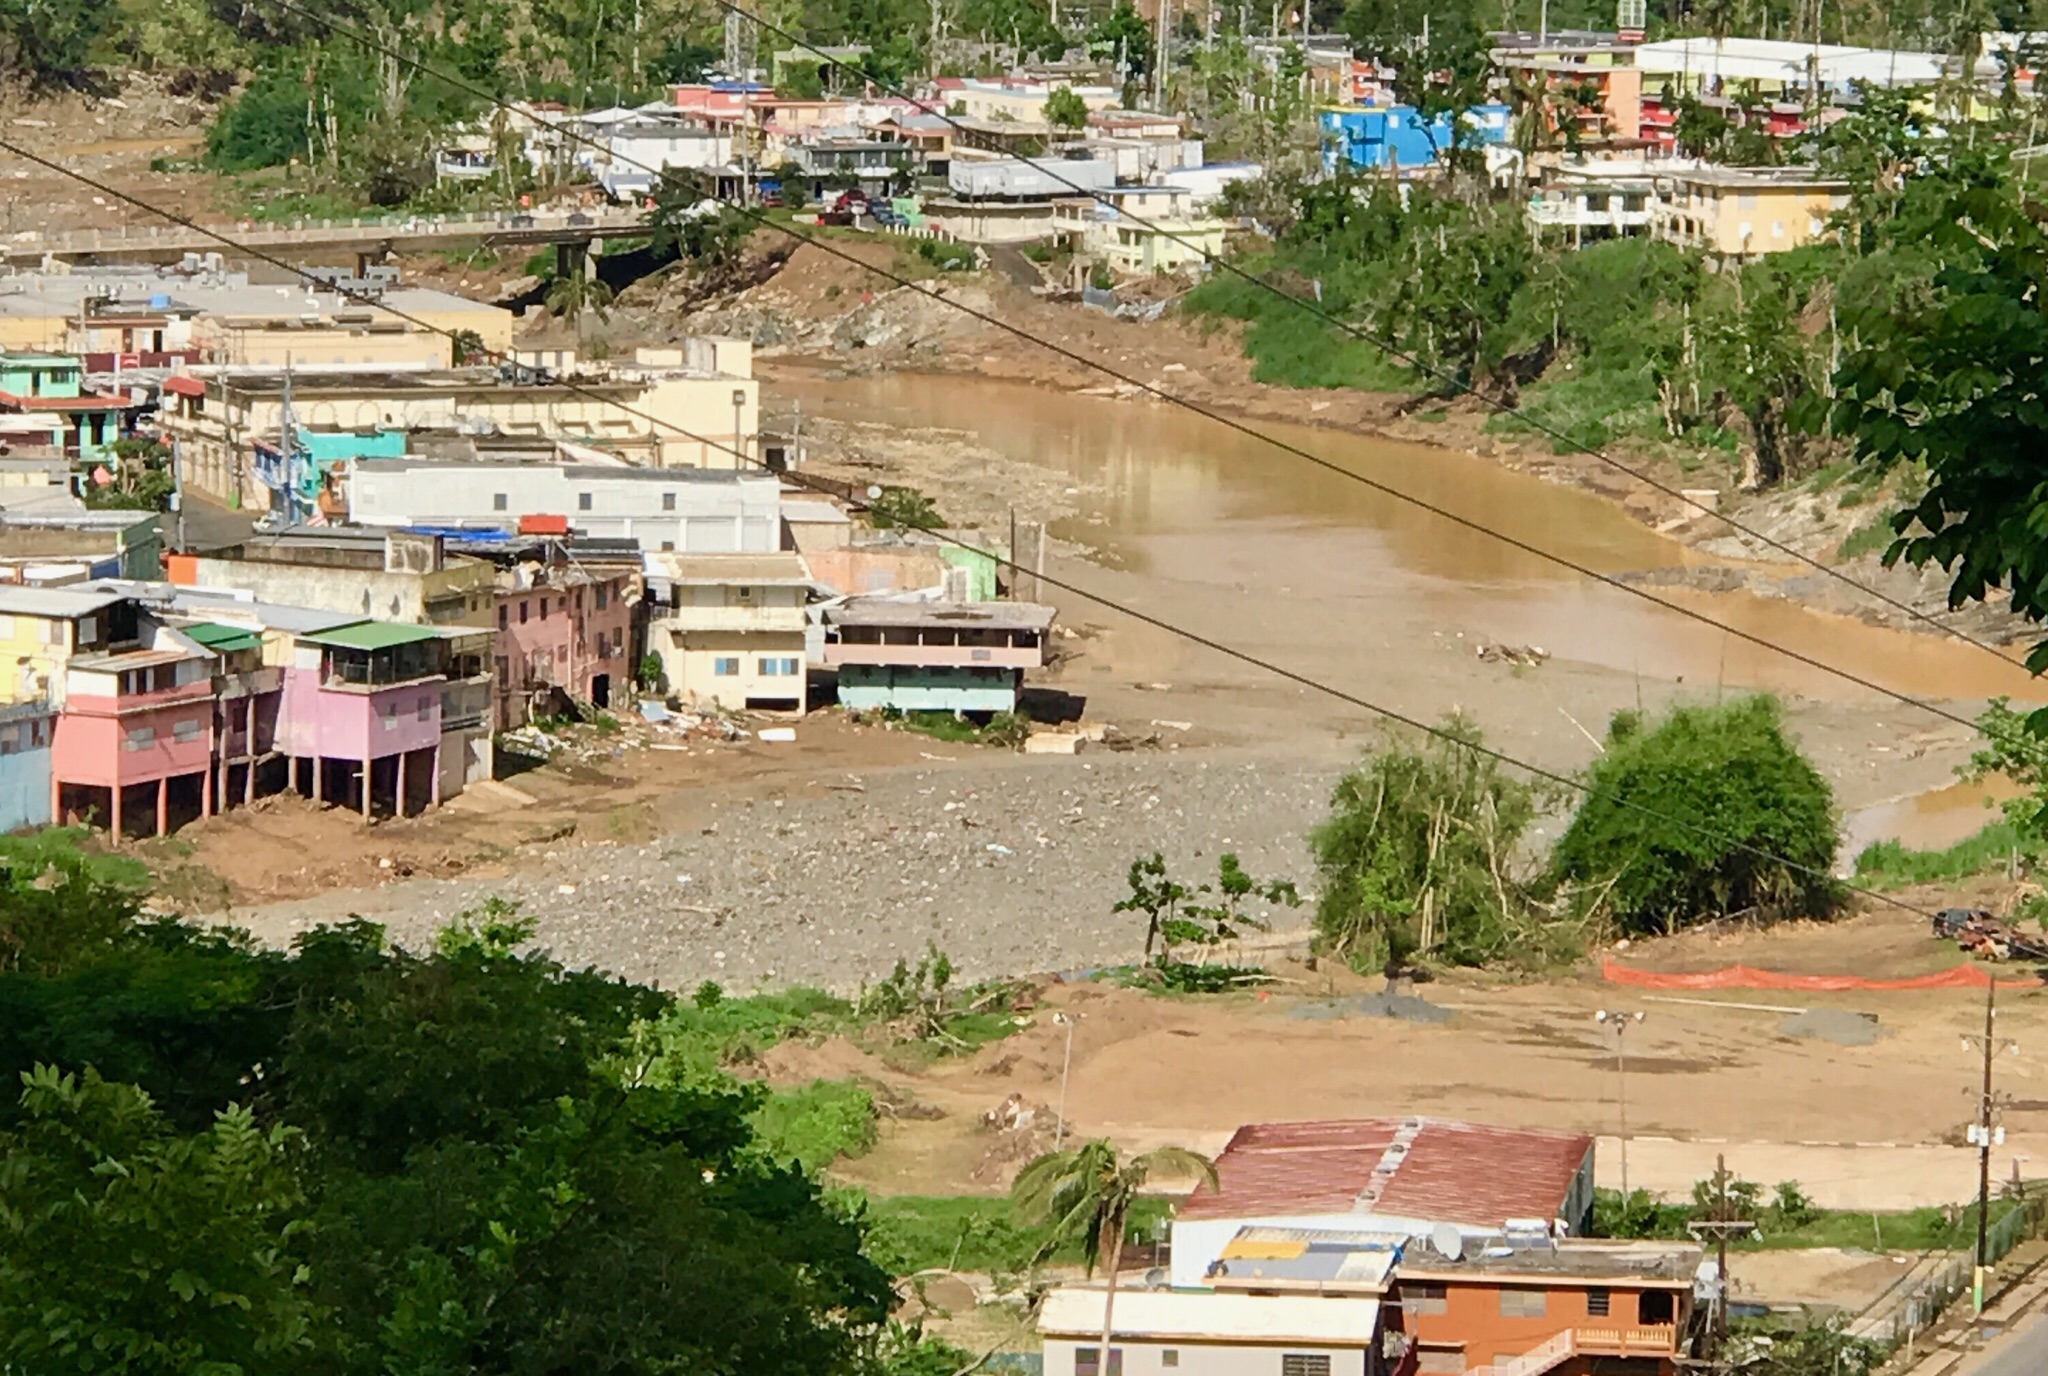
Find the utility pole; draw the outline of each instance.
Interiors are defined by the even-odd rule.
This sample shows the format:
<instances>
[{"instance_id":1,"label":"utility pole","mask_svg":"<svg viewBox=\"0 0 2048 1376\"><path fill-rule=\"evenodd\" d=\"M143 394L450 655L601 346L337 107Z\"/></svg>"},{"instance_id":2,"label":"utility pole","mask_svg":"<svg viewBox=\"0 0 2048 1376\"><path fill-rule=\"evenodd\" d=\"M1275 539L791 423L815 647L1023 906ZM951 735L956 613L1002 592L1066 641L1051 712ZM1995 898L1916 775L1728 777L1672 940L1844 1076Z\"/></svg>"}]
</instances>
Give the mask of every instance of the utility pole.
<instances>
[{"instance_id":1,"label":"utility pole","mask_svg":"<svg viewBox=\"0 0 2048 1376\"><path fill-rule=\"evenodd\" d=\"M1727 1266L1727 1243L1731 1236L1747 1236L1755 1232L1755 1221L1733 1218L1728 1189L1731 1176L1725 1165L1725 1156L1717 1153L1717 1163L1713 1179L1716 1191L1714 1218L1687 1223L1688 1231L1697 1239L1713 1238L1716 1249L1716 1278L1718 1290L1712 1330L1712 1356L1717 1362L1726 1346L1728 1326L1728 1307L1731 1288Z\"/></svg>"},{"instance_id":2,"label":"utility pole","mask_svg":"<svg viewBox=\"0 0 2048 1376\"><path fill-rule=\"evenodd\" d=\"M2005 1130L1994 1122L2000 1108L1993 1087L1993 1059L2000 1051L2017 1054L2018 1046L2015 1041L1998 1039L1995 1035L1995 1004L1996 980L1993 976L1987 984L1983 1031L1978 1048L1982 1057L1981 1085L1975 1122L1968 1128L1967 1139L1979 1151L1979 1183L1976 1237L1972 1290L1973 1312L1982 1314L1989 1265L1988 1244L1988 1210L1990 1194L1990 1155L1992 1147L2003 1143ZM1964 1037L1964 1049L1970 1049L1971 1039Z\"/></svg>"},{"instance_id":3,"label":"utility pole","mask_svg":"<svg viewBox=\"0 0 2048 1376\"><path fill-rule=\"evenodd\" d=\"M1058 1106L1056 1112L1056 1132L1053 1150L1056 1154L1063 1146L1066 1093L1070 1069L1074 1030L1079 1015L1063 1011L1054 1011L1053 1022L1065 1028L1065 1040Z\"/></svg>"}]
</instances>

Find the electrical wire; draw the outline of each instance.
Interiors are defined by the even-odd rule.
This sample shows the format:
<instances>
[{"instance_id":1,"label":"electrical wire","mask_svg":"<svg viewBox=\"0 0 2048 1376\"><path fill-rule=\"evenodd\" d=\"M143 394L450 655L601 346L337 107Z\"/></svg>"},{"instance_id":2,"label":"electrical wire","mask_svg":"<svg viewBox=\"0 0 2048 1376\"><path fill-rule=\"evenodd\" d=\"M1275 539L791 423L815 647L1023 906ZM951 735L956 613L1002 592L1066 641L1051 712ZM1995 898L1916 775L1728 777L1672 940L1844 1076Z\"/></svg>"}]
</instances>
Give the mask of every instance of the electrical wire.
<instances>
[{"instance_id":1,"label":"electrical wire","mask_svg":"<svg viewBox=\"0 0 2048 1376\"><path fill-rule=\"evenodd\" d=\"M1965 716L1664 598L1634 583L1601 572L1356 471L1269 434L1249 424L1168 391L876 265L867 263L824 239L802 233L786 222L777 222L758 209L715 196L710 197L756 223L902 287L916 291L1005 333L1339 476L1483 536L1678 615L1973 732L1978 724ZM282 8L318 23L382 55L512 113L512 103L474 84L440 70L353 27L290 0L268 0ZM563 123L544 120L539 122L568 140L600 149L604 146ZM664 170L633 159L614 159L660 177ZM199 225L155 211L188 227L217 238Z\"/></svg>"},{"instance_id":2,"label":"electrical wire","mask_svg":"<svg viewBox=\"0 0 2048 1376\"><path fill-rule=\"evenodd\" d=\"M1582 779L1523 760L1498 749L1469 741L1457 734L1281 664L1062 579L1025 568L1011 556L983 549L944 531L934 531L932 537L1015 573L1029 573L1040 583L1070 593L1114 613L1447 744L1590 798L1599 797L1625 810L1657 820L1730 849L1842 888L1876 903L1931 920L1934 911L1880 891L1838 880L1829 872L1645 806L1626 797L1599 793ZM1 150L202 235L251 260L264 262L453 341L459 333L387 305L372 294L338 288L299 266L90 177L0 138ZM736 446L697 433L570 381L557 384L677 435L767 471L765 465ZM777 478L833 496L831 488L798 473L781 473Z\"/></svg>"}]
</instances>

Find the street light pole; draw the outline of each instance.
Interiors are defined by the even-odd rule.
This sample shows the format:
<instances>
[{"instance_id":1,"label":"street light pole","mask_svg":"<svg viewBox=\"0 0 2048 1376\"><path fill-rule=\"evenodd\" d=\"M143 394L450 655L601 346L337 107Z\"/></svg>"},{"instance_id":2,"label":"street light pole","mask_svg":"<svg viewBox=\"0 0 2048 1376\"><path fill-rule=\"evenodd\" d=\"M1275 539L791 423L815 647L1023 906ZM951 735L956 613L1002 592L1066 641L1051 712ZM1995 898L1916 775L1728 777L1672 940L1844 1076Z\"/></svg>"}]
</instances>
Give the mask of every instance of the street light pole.
<instances>
[{"instance_id":1,"label":"street light pole","mask_svg":"<svg viewBox=\"0 0 2048 1376\"><path fill-rule=\"evenodd\" d=\"M1621 1194L1623 1209L1627 1209L1630 1196L1628 1173L1628 1131L1626 1107L1626 1071L1625 1038L1629 1025L1642 1023L1644 1013L1602 1009L1596 1012L1595 1019L1598 1024L1614 1026L1617 1038L1618 1100L1618 1112L1620 1136Z\"/></svg>"},{"instance_id":2,"label":"street light pole","mask_svg":"<svg viewBox=\"0 0 2048 1376\"><path fill-rule=\"evenodd\" d=\"M1056 1131L1053 1151L1058 1152L1063 1145L1065 1107L1075 1024L1079 1015L1056 1010L1052 1015L1055 1025L1063 1026L1066 1031L1058 1104L1056 1112Z\"/></svg>"},{"instance_id":3,"label":"street light pole","mask_svg":"<svg viewBox=\"0 0 2048 1376\"><path fill-rule=\"evenodd\" d=\"M747 452L743 432L743 410L747 397L746 390L736 387L731 394L734 415L735 435L734 453L736 457L735 466L743 469L746 465Z\"/></svg>"}]
</instances>

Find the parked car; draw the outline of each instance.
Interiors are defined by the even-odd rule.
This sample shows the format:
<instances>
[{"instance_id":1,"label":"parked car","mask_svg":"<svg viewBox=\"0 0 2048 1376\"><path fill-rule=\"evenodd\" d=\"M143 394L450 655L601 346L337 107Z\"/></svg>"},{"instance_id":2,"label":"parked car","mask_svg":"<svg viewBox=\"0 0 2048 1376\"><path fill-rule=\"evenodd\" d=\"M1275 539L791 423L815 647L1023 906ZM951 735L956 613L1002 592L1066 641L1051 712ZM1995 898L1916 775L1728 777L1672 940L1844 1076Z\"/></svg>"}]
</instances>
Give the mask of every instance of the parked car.
<instances>
[{"instance_id":1,"label":"parked car","mask_svg":"<svg viewBox=\"0 0 2048 1376\"><path fill-rule=\"evenodd\" d=\"M582 227L592 225L594 221L592 217L579 211L569 215L566 223L572 227Z\"/></svg>"},{"instance_id":2,"label":"parked car","mask_svg":"<svg viewBox=\"0 0 2048 1376\"><path fill-rule=\"evenodd\" d=\"M881 201L870 202L869 214L878 226L889 227L900 226L906 223L905 218L888 203Z\"/></svg>"}]
</instances>

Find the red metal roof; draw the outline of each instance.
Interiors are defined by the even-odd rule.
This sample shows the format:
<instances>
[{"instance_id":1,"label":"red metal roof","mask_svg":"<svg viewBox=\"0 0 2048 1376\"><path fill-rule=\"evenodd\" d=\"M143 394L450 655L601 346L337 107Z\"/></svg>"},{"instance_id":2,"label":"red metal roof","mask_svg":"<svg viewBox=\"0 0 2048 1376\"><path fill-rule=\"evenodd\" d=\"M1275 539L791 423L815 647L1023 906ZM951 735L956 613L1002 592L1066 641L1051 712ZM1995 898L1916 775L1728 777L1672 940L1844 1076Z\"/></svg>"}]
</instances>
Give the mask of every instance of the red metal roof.
<instances>
[{"instance_id":1,"label":"red metal roof","mask_svg":"<svg viewBox=\"0 0 2048 1376\"><path fill-rule=\"evenodd\" d=\"M204 380L195 376L180 374L174 374L165 378L162 385L164 391L179 395L194 397L201 397L205 396L206 386Z\"/></svg>"},{"instance_id":2,"label":"red metal roof","mask_svg":"<svg viewBox=\"0 0 2048 1376\"><path fill-rule=\"evenodd\" d=\"M1249 1218L1355 1213L1496 1229L1509 1219L1552 1219L1564 1215L1575 1176L1594 1146L1591 1136L1526 1129L1508 1129L1428 1117L1246 1125L1237 1131L1216 1162L1219 1190L1201 1184L1176 1213L1177 1220Z\"/></svg>"}]
</instances>

